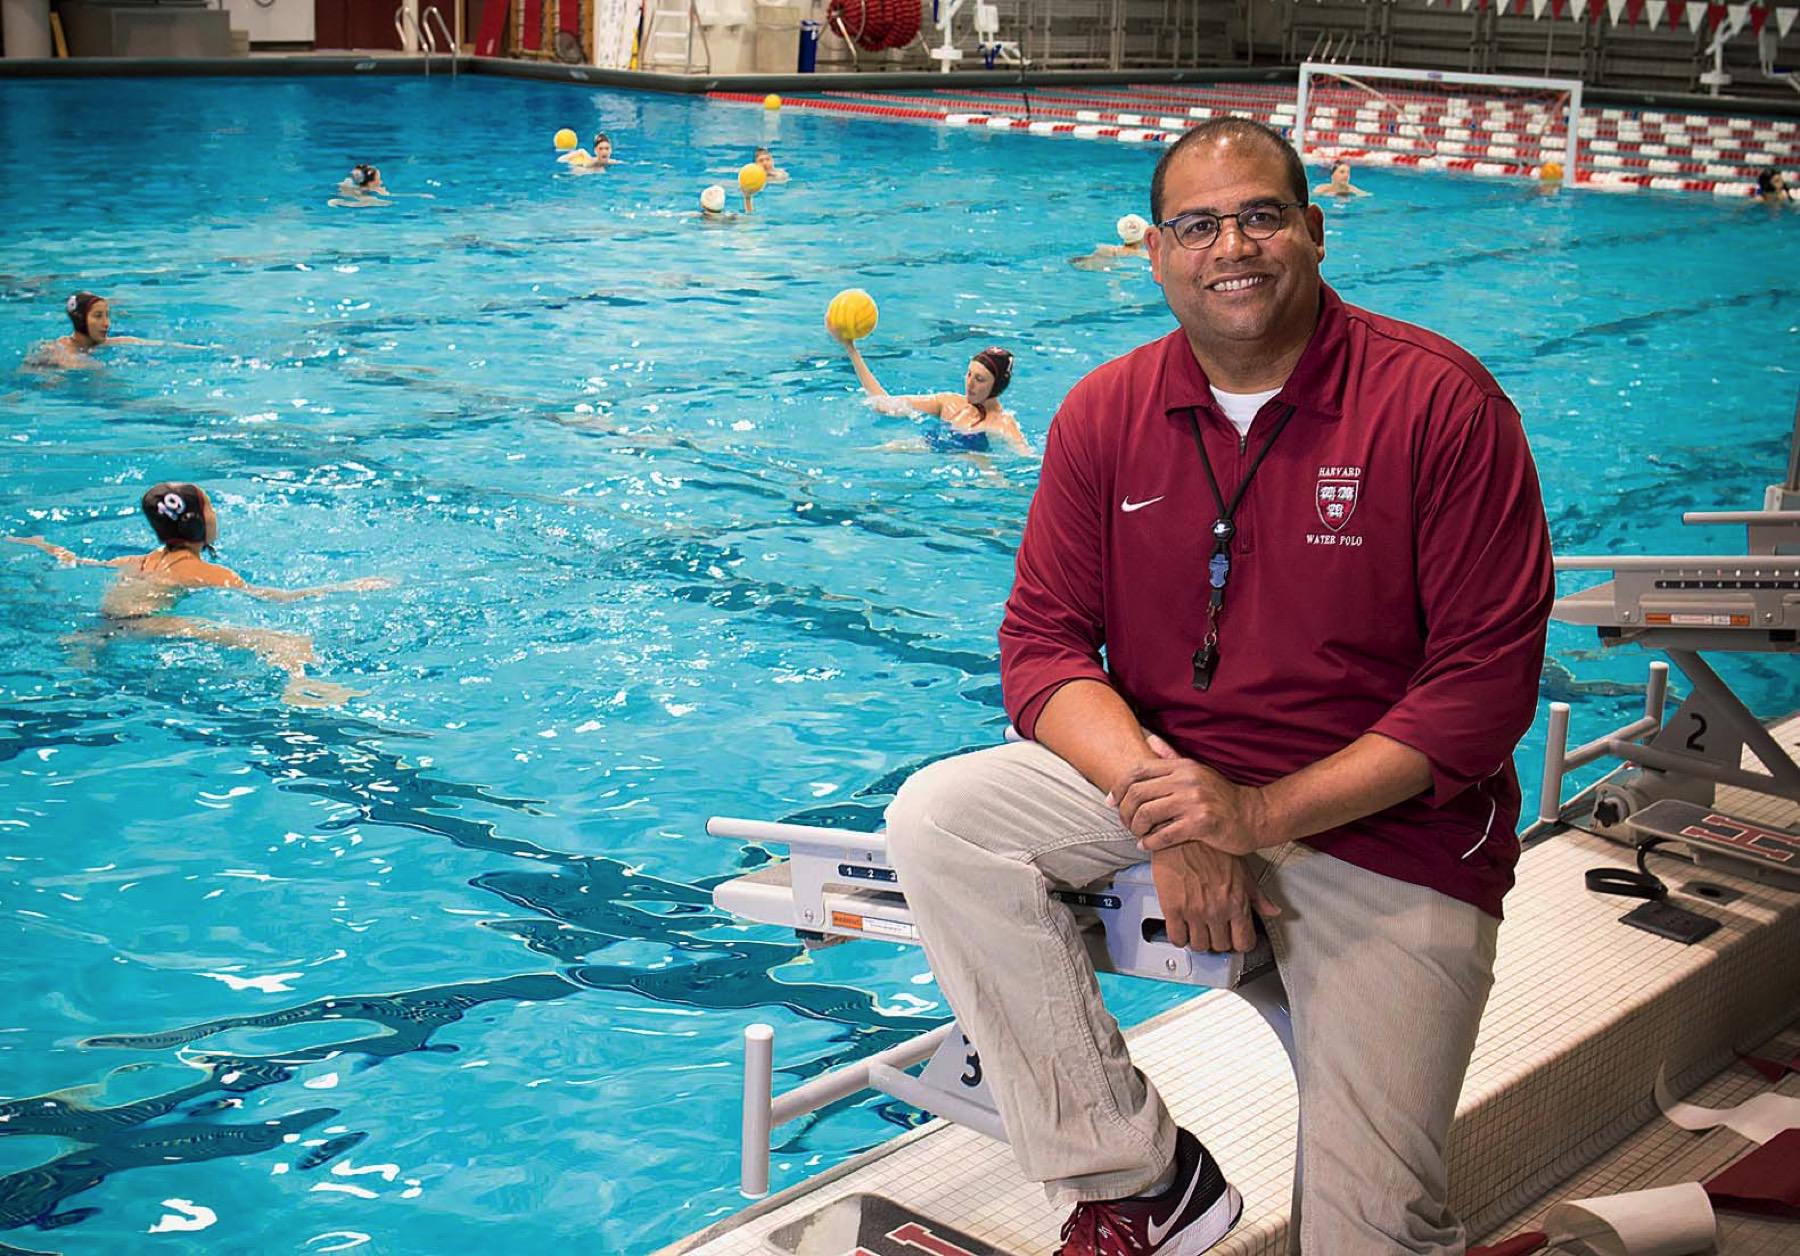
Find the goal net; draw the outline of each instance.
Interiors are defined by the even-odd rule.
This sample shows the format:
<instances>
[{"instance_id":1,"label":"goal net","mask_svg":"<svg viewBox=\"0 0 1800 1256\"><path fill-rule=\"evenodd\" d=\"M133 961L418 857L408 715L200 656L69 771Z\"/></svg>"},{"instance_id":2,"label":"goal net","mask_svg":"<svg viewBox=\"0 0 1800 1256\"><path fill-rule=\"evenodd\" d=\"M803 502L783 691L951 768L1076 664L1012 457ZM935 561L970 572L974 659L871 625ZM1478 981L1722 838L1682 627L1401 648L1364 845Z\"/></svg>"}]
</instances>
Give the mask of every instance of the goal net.
<instances>
[{"instance_id":1,"label":"goal net","mask_svg":"<svg viewBox=\"0 0 1800 1256\"><path fill-rule=\"evenodd\" d=\"M1533 78L1307 62L1300 67L1293 140L1303 160L1318 162L1344 161L1472 171L1487 174L1532 174L1548 161L1560 164L1569 183L1576 179L1582 84L1576 79Z\"/></svg>"}]
</instances>

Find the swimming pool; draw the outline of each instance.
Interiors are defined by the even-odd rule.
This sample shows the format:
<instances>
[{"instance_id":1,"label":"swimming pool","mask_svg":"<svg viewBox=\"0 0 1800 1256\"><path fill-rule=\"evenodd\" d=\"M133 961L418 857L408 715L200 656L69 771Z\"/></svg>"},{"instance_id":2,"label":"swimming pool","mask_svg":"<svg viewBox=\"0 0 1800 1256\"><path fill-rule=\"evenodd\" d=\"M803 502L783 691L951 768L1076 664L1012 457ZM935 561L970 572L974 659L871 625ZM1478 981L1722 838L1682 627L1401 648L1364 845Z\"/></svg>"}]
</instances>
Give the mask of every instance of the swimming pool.
<instances>
[{"instance_id":1,"label":"swimming pool","mask_svg":"<svg viewBox=\"0 0 1800 1256\"><path fill-rule=\"evenodd\" d=\"M118 347L100 373L7 376L3 524L103 557L149 548L135 498L155 478L195 479L220 502L223 559L260 583L294 585L374 573L399 579L393 591L274 606L200 594L193 612L316 635L326 675L370 692L341 711L294 711L255 663L199 645L127 643L81 666L61 640L91 624L102 580L5 547L0 802L0 951L7 959L0 1055L0 1243L79 1252L146 1250L170 1233L216 1251L443 1251L480 1231L495 1252L576 1241L606 1253L647 1251L735 1207L738 1033L754 1019L776 1024L785 1083L929 1026L944 1014L918 952L853 946L802 958L792 940L713 915L707 888L760 856L700 835L709 812L868 825L908 770L1001 734L993 632L1032 483L1030 465L1000 459L1001 483L964 461L876 450L910 427L867 410L818 319L832 292L856 283L882 302L871 365L896 391L953 387L970 352L997 341L1020 355L1011 398L1034 442L1078 374L1171 325L1142 272L1084 273L1067 265L1142 203L1153 151L817 117L467 77L461 80L117 81L0 83L0 174L11 218L0 254L0 363L63 331L62 298L82 286L112 297L117 332L219 345L211 351ZM1560 549L1668 552L1737 542L1680 535L1680 509L1751 504L1780 469L1799 358L1793 219L1665 196L1533 198L1510 184L1368 172L1373 200L1331 211L1327 274L1348 298L1450 334L1485 359L1526 415ZM1587 635L1555 626L1545 694L1575 701L1577 730L1622 722L1638 703L1644 655L1597 656ZM791 1128L773 1166L779 1188L890 1135L907 1113L872 1103ZM770 140L795 182L760 196L754 222L695 224L694 197ZM624 166L579 178L551 162L550 133L611 131ZM407 199L373 212L327 208L336 180L366 159ZM1756 659L1728 673L1762 715L1792 706L1791 683ZM1166 1007L1170 991L1124 981L1110 986L1126 1020ZM1542 730L1519 753L1530 795Z\"/></svg>"}]
</instances>

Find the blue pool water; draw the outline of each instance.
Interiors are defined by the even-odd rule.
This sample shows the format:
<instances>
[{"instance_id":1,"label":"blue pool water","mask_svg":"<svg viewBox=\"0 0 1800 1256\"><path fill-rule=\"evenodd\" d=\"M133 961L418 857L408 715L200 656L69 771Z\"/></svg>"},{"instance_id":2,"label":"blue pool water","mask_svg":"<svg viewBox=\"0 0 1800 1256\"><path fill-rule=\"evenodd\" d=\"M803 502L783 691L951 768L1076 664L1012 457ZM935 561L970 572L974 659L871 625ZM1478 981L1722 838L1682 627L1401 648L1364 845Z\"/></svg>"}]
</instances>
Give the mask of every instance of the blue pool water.
<instances>
[{"instance_id":1,"label":"blue pool water","mask_svg":"<svg viewBox=\"0 0 1800 1256\"><path fill-rule=\"evenodd\" d=\"M918 952L861 945L804 958L790 939L713 914L708 887L763 856L701 834L710 812L872 826L897 783L924 761L1001 735L994 630L1034 477L1030 463L999 459L999 482L962 460L879 450L911 427L871 413L818 319L832 292L855 283L882 302L871 363L896 391L955 387L971 351L1000 341L1020 355L1011 398L1034 442L1079 374L1171 325L1143 272L1083 273L1067 265L1142 204L1154 150L889 125L563 87L466 78L183 83L151 80L0 84L0 364L66 329L61 301L84 286L113 298L115 331L217 348L111 348L104 371L49 377L4 371L0 525L106 558L149 548L135 498L155 478L197 480L220 504L222 559L265 585L390 575L394 590L281 605L196 595L192 614L315 635L323 674L369 693L331 712L282 707L275 680L247 657L192 643L121 643L85 661L62 640L92 625L103 576L0 548L0 956L0 1244L83 1253L160 1250L439 1253L480 1234L487 1250L645 1252L734 1209L738 1034L754 1019L776 1025L783 1084L930 1026L945 1013ZM1524 411L1563 550L1730 548L1736 536L1682 536L1682 508L1753 505L1780 467L1797 378L1796 222L1697 198L1531 197L1511 184L1367 173L1374 200L1330 211L1328 274L1348 298L1449 333L1484 359ZM1630 716L1646 662L1557 627L1544 693L1575 702L1578 737ZM785 1186L893 1134L912 1114L872 1102L787 1129L774 1177ZM796 180L761 197L754 221L702 228L691 206L768 139ZM550 133L607 128L625 163L602 177L573 177L551 162ZM330 209L330 188L361 159L410 197L379 211ZM1791 680L1755 659L1729 671L1763 715L1792 705ZM1109 986L1124 1020L1170 1005L1168 989L1125 981ZM1542 729L1519 752L1532 790Z\"/></svg>"}]
</instances>

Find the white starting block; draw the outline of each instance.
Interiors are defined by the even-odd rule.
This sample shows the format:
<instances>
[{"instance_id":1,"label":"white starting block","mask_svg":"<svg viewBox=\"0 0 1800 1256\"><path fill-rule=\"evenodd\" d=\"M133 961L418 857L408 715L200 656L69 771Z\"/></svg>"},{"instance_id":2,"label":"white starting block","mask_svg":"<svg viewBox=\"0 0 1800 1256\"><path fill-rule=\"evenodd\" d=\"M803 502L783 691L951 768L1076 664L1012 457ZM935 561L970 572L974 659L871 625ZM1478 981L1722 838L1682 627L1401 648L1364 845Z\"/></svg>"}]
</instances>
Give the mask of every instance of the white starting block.
<instances>
[{"instance_id":1,"label":"white starting block","mask_svg":"<svg viewBox=\"0 0 1800 1256\"><path fill-rule=\"evenodd\" d=\"M706 828L715 837L787 846L791 857L716 886L713 900L719 908L752 922L794 929L810 949L861 939L918 944L919 936L896 873L887 860L885 835L802 825L714 817ZM861 1090L873 1089L1004 1142L1006 1135L983 1078L977 1050L952 1022L865 1060L821 1075L776 1098L772 1091L773 1029L765 1024L747 1028L740 1191L751 1198L767 1194L770 1130ZM1248 1000L1271 1026L1291 1059L1293 1051L1291 1024L1269 941L1262 934L1249 954L1196 952L1170 944L1148 863L1124 869L1107 883L1052 892L1073 909L1096 970L1233 991ZM931 1061L917 1077L902 1070L928 1057Z\"/></svg>"},{"instance_id":2,"label":"white starting block","mask_svg":"<svg viewBox=\"0 0 1800 1256\"><path fill-rule=\"evenodd\" d=\"M1664 652L1690 683L1689 695L1672 718L1663 719L1669 663L1651 663L1644 717L1574 749L1567 748L1570 705L1552 702L1538 821L1525 833L1527 838L1585 814L1595 833L1634 844L1669 829L1677 811L1669 808L1651 816L1664 801L1692 806L1726 827L1759 831L1758 826L1710 810L1720 784L1800 803L1800 767L1700 655L1701 650L1787 655L1800 654L1800 415L1797 411L1787 480L1768 489L1763 510L1684 513L1685 525L1743 525L1747 533L1743 555L1558 557L1557 570L1609 570L1613 579L1556 600L1553 619L1594 627L1607 648L1631 643ZM1564 804L1560 794L1565 772L1608 755L1630 764ZM1734 849L1740 863L1770 852L1740 844ZM1733 858L1733 838L1711 845L1711 856ZM1742 768L1744 749L1752 751L1764 771ZM1696 818L1681 810L1674 830L1691 827ZM1706 844L1686 841L1696 852Z\"/></svg>"}]
</instances>

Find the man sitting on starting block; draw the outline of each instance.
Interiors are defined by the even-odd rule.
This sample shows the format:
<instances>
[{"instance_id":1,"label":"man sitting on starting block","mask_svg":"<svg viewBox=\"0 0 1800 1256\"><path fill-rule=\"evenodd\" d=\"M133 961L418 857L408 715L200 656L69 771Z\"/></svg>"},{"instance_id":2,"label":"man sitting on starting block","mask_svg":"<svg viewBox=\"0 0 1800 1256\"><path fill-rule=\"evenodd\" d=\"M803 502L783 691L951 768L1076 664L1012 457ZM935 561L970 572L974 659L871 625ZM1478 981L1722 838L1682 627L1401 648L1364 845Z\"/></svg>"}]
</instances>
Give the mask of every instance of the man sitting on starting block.
<instances>
[{"instance_id":1,"label":"man sitting on starting block","mask_svg":"<svg viewBox=\"0 0 1800 1256\"><path fill-rule=\"evenodd\" d=\"M1264 917L1293 1012L1302 1169L1293 1236L1308 1256L1462 1252L1466 1236L1446 1207L1444 1146L1490 984L1501 899L1513 881L1519 792L1510 754L1532 720L1553 588L1548 530L1519 415L1490 375L1469 355L1434 334L1345 305L1319 278L1325 232L1296 155L1276 133L1249 121L1222 118L1196 127L1162 157L1151 184L1150 262L1181 330L1095 370L1071 391L1053 425L1000 636L1006 709L1026 741L939 762L910 778L887 812L887 846L940 986L977 1050L1023 1172L1075 1207L1062 1233L1065 1256L1190 1256L1211 1247L1236 1223L1242 1202L1195 1135L1178 1128L1106 1012L1071 910L1051 889L1093 884L1149 856L1171 940L1192 949L1248 950Z\"/></svg>"}]
</instances>

